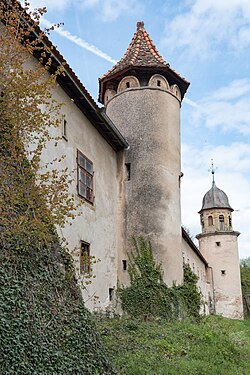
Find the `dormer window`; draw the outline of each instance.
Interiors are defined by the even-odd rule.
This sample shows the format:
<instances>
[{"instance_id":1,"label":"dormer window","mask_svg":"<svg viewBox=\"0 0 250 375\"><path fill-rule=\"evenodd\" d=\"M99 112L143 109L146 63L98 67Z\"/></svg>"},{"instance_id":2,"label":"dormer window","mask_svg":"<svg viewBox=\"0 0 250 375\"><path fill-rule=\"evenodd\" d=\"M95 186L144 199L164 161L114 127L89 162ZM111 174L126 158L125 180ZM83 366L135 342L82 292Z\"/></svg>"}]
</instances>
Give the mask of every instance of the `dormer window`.
<instances>
[{"instance_id":1,"label":"dormer window","mask_svg":"<svg viewBox=\"0 0 250 375\"><path fill-rule=\"evenodd\" d=\"M160 87L161 85L161 81L159 80L157 80L157 86Z\"/></svg>"},{"instance_id":2,"label":"dormer window","mask_svg":"<svg viewBox=\"0 0 250 375\"><path fill-rule=\"evenodd\" d=\"M126 87L129 88L130 88L130 82L126 82Z\"/></svg>"}]
</instances>

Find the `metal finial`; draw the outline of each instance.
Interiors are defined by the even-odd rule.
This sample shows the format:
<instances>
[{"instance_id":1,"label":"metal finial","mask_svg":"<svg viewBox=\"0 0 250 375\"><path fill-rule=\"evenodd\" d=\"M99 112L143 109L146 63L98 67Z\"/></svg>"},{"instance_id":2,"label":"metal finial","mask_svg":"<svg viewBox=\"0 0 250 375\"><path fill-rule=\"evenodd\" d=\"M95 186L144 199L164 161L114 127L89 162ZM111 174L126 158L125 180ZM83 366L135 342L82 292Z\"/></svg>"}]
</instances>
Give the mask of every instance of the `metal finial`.
<instances>
[{"instance_id":1,"label":"metal finial","mask_svg":"<svg viewBox=\"0 0 250 375\"><path fill-rule=\"evenodd\" d=\"M208 171L211 172L212 176L212 185L215 185L215 182L214 175L217 168L218 167L214 167L213 159L211 159L211 166Z\"/></svg>"},{"instance_id":2,"label":"metal finial","mask_svg":"<svg viewBox=\"0 0 250 375\"><path fill-rule=\"evenodd\" d=\"M138 23L137 21L136 27L137 25L137 30L142 29L144 29L144 22L143 21L139 21Z\"/></svg>"}]
</instances>

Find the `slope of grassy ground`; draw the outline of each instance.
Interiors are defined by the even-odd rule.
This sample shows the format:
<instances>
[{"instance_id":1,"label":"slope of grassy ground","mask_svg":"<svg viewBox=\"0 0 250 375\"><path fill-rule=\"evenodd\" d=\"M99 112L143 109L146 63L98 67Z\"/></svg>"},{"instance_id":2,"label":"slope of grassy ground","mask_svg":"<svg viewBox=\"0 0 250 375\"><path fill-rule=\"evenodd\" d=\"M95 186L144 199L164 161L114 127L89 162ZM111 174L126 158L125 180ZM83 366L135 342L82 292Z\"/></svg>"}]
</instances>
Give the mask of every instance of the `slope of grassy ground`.
<instances>
[{"instance_id":1,"label":"slope of grassy ground","mask_svg":"<svg viewBox=\"0 0 250 375\"><path fill-rule=\"evenodd\" d=\"M190 375L194 374L209 375L235 375L250 374L250 321L235 321L219 317L206 317L199 323L183 322L167 323L163 321L153 322L144 322L123 318L116 318L110 319L97 316L96 320L111 361L120 375L156 375L167 374Z\"/></svg>"}]
</instances>

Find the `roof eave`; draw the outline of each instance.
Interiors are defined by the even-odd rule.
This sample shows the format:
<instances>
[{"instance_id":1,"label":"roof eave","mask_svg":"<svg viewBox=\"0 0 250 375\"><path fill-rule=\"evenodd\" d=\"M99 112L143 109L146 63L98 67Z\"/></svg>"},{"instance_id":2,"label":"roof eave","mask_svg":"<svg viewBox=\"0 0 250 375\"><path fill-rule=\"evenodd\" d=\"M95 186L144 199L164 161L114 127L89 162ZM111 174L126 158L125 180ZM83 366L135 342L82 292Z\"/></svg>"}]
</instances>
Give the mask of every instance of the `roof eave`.
<instances>
[{"instance_id":1,"label":"roof eave","mask_svg":"<svg viewBox=\"0 0 250 375\"><path fill-rule=\"evenodd\" d=\"M159 71L160 70L168 74L169 74L176 80L179 87L181 91L182 96L182 100L183 99L188 88L190 84L187 80L182 77L169 66L167 65L161 65L149 66L141 65L143 66L136 65L132 65L132 64L114 73L110 72L111 73L103 77L99 78L99 94L98 101L103 104L104 102L104 87L106 83L112 79L117 79L121 76L132 70L136 70L145 71L155 70Z\"/></svg>"},{"instance_id":2,"label":"roof eave","mask_svg":"<svg viewBox=\"0 0 250 375\"><path fill-rule=\"evenodd\" d=\"M110 119L109 122L106 117L104 117L100 109L79 79L57 49L51 42L46 35L41 36L41 29L36 24L32 33L34 37L39 39L43 45L49 48L52 60L50 71L53 73L59 66L63 66L65 74L59 75L57 79L59 84L69 97L73 99L75 103L81 111L109 144L116 151L127 148L128 147L128 143L115 126ZM22 17L24 22L28 24L35 23L26 12ZM36 50L35 58L39 59L40 55ZM18 6L22 9L21 5L18 2Z\"/></svg>"},{"instance_id":3,"label":"roof eave","mask_svg":"<svg viewBox=\"0 0 250 375\"><path fill-rule=\"evenodd\" d=\"M200 251L194 243L188 234L182 226L182 237L189 245L196 254L202 261L205 265L207 267L208 267L208 263L204 257L201 253Z\"/></svg>"}]
</instances>

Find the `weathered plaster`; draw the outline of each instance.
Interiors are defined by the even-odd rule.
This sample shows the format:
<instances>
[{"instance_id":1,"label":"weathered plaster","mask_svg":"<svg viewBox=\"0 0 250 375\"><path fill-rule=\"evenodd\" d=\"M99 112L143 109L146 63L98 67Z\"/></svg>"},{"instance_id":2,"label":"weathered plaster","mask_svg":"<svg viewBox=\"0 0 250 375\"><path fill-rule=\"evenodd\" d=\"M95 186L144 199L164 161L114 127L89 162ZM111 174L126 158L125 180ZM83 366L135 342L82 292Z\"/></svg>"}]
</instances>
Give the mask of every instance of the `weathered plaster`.
<instances>
[{"instance_id":1,"label":"weathered plaster","mask_svg":"<svg viewBox=\"0 0 250 375\"><path fill-rule=\"evenodd\" d=\"M147 87L133 89L128 89L114 96L107 104L106 111L108 115L120 130L130 144L130 148L125 152L125 163L131 163L131 180L124 183L125 195L125 228L126 250L129 251L131 238L134 235L142 235L151 241L157 260L162 263L164 271L164 277L169 285L174 281L181 282L183 277L181 247L180 192L179 188L180 164L180 102L173 94L165 90Z\"/></svg>"}]
</instances>

